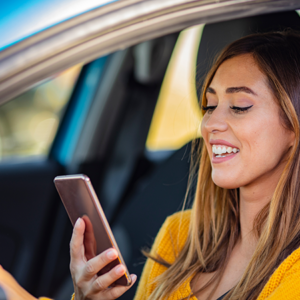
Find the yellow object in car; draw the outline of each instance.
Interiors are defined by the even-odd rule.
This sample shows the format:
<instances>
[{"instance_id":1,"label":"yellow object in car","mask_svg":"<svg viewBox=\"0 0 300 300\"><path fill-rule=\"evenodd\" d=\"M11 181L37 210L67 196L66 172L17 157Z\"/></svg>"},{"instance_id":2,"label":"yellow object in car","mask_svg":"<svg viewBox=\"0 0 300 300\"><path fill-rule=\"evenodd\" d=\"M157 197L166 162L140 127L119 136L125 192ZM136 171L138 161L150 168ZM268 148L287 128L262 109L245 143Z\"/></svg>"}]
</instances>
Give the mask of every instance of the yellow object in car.
<instances>
[{"instance_id":1,"label":"yellow object in car","mask_svg":"<svg viewBox=\"0 0 300 300\"><path fill-rule=\"evenodd\" d=\"M201 110L200 112L196 90L196 67L197 53L204 25L198 25L181 32L174 48L162 85L147 139L146 146L149 151L166 150L171 150L178 149L190 141L200 136Z\"/></svg>"}]
</instances>

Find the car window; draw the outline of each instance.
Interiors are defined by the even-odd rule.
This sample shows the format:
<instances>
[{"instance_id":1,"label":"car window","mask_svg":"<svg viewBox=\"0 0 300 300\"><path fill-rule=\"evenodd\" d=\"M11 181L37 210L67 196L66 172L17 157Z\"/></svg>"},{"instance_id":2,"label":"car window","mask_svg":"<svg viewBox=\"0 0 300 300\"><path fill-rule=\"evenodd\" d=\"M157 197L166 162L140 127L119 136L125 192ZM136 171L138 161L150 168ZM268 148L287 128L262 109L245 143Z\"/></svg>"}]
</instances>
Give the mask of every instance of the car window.
<instances>
[{"instance_id":1,"label":"car window","mask_svg":"<svg viewBox=\"0 0 300 300\"><path fill-rule=\"evenodd\" d=\"M2 160L14 157L43 156L47 155L54 138L65 107L69 99L81 68L80 64L69 69L62 72L27 91L0 107L0 160Z\"/></svg>"},{"instance_id":2,"label":"car window","mask_svg":"<svg viewBox=\"0 0 300 300\"><path fill-rule=\"evenodd\" d=\"M162 85L154 113L146 143L146 147L148 154L152 155L163 152L168 153L180 148L195 138L200 136L201 113L199 108L196 87L196 67L197 53L204 25L198 25L185 30L180 33L172 54Z\"/></svg>"}]
</instances>

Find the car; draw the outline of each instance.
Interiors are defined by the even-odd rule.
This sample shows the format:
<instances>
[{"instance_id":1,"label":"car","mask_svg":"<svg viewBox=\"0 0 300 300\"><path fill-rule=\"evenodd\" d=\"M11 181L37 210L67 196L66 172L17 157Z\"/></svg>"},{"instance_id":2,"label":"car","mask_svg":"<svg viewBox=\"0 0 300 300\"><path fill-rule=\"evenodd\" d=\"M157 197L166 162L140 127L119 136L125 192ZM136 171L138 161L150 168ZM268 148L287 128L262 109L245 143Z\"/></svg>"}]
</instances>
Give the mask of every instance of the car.
<instances>
[{"instance_id":1,"label":"car","mask_svg":"<svg viewBox=\"0 0 300 300\"><path fill-rule=\"evenodd\" d=\"M38 2L31 0L16 10L16 1L9 4L1 23L1 32L7 32L0 43L0 142L1 150L0 173L0 264L14 276L22 286L35 296L46 296L58 299L68 299L73 291L69 270L69 245L72 227L53 184L56 175L83 173L90 177L112 228L129 270L140 276L145 260L140 249L150 247L156 234L165 218L184 206L189 207L194 194L185 195L187 185L194 187L196 183L188 179L192 140L199 141L201 114L198 103L203 78L217 53L228 43L244 35L254 32L291 28L300 30L300 19L297 11L300 7L300 1L274 0L217 1L207 0L149 0L85 1ZM134 287L120 298L133 299Z\"/></svg>"}]
</instances>

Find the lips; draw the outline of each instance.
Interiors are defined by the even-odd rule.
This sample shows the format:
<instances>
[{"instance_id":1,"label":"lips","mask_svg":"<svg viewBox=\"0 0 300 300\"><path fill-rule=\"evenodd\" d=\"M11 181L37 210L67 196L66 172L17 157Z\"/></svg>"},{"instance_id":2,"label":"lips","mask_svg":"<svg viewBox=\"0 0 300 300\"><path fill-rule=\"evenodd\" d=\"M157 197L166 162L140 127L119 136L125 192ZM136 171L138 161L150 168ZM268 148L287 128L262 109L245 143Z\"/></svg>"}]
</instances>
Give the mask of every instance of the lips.
<instances>
[{"instance_id":1,"label":"lips","mask_svg":"<svg viewBox=\"0 0 300 300\"><path fill-rule=\"evenodd\" d=\"M209 142L212 145L223 145L228 147L237 148L237 149L239 148L234 145L224 140L218 139L210 139Z\"/></svg>"}]
</instances>

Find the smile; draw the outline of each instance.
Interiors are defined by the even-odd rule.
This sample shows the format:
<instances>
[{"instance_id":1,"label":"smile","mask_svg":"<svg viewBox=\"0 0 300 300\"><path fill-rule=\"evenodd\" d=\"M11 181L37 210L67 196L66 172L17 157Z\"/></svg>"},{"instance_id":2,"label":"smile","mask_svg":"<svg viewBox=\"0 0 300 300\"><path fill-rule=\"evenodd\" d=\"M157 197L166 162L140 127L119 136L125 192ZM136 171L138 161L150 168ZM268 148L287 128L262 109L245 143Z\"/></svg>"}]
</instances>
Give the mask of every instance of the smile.
<instances>
[{"instance_id":1,"label":"smile","mask_svg":"<svg viewBox=\"0 0 300 300\"><path fill-rule=\"evenodd\" d=\"M240 151L238 148L224 145L220 144L216 145L217 144L213 144L212 147L213 156L211 162L214 164L218 164L232 159L236 156L237 156Z\"/></svg>"},{"instance_id":2,"label":"smile","mask_svg":"<svg viewBox=\"0 0 300 300\"><path fill-rule=\"evenodd\" d=\"M224 145L213 145L212 147L212 151L215 157L225 157L229 155L227 154L235 154L239 152L239 149L237 148L228 147Z\"/></svg>"}]
</instances>

